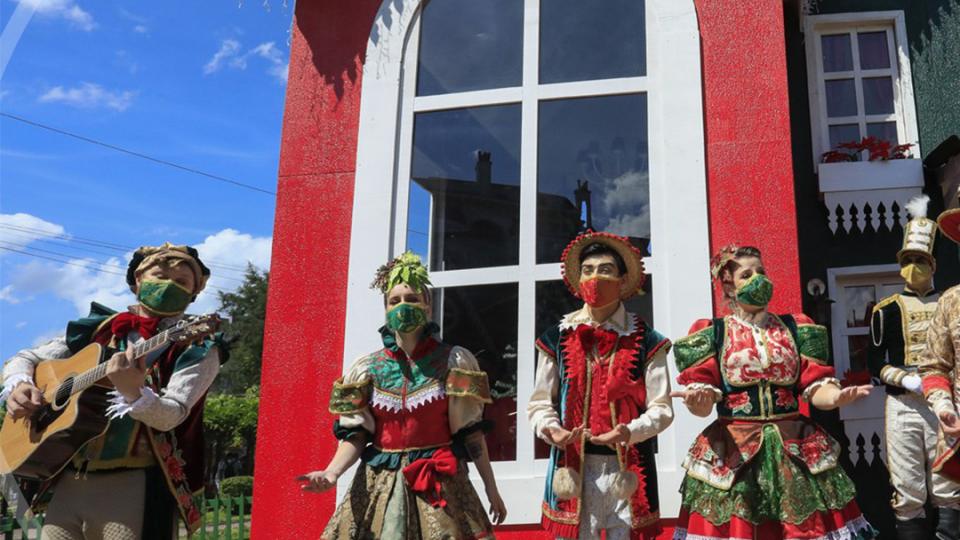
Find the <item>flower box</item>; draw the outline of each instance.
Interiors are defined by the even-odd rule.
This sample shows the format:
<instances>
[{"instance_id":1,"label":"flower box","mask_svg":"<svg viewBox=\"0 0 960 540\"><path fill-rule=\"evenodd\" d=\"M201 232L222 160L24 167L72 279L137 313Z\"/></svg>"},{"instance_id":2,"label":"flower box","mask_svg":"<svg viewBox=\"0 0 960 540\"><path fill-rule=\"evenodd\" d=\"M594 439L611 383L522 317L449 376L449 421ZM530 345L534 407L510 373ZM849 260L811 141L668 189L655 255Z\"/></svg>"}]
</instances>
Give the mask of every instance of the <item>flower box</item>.
<instances>
[{"instance_id":1,"label":"flower box","mask_svg":"<svg viewBox=\"0 0 960 540\"><path fill-rule=\"evenodd\" d=\"M903 206L910 198L920 195L924 184L922 161L918 159L897 159L876 161L821 163L819 167L819 186L829 213L829 225L835 234L841 224L848 233L856 226L863 233L870 227L877 231L883 225L892 230L896 223L905 224L908 218ZM894 204L899 211L895 213Z\"/></svg>"}]
</instances>

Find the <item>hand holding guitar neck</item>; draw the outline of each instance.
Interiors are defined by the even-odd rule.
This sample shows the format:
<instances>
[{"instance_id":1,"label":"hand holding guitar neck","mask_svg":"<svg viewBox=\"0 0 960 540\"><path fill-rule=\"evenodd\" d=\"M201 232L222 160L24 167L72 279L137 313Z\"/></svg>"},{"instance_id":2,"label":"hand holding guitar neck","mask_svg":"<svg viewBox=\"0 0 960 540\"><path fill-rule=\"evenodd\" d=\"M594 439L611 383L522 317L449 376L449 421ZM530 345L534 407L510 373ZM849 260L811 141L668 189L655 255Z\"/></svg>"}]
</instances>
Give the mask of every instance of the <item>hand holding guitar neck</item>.
<instances>
[{"instance_id":1,"label":"hand holding guitar neck","mask_svg":"<svg viewBox=\"0 0 960 540\"><path fill-rule=\"evenodd\" d=\"M135 357L135 347L129 347L126 351L115 353L108 362L107 369L107 377L128 403L132 403L140 398L146 370L146 356Z\"/></svg>"}]
</instances>

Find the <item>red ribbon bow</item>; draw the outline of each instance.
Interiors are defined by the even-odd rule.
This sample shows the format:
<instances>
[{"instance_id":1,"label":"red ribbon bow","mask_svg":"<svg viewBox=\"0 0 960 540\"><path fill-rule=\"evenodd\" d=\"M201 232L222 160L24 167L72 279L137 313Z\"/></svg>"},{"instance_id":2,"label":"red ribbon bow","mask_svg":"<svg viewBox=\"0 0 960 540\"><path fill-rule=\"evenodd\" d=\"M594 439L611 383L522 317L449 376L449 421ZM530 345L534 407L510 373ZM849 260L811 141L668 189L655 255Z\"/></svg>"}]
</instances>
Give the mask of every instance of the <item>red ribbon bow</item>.
<instances>
[{"instance_id":1,"label":"red ribbon bow","mask_svg":"<svg viewBox=\"0 0 960 540\"><path fill-rule=\"evenodd\" d=\"M441 484L437 475L441 474L453 476L457 471L457 460L447 445L435 451L432 457L415 461L401 470L408 484L414 492L423 493L432 506L442 508L447 504L441 495Z\"/></svg>"},{"instance_id":2,"label":"red ribbon bow","mask_svg":"<svg viewBox=\"0 0 960 540\"><path fill-rule=\"evenodd\" d=\"M582 324L576 330L578 339L584 352L589 353L596 346L600 356L605 356L610 352L617 341L619 336L615 331L598 329L590 325Z\"/></svg>"},{"instance_id":3,"label":"red ribbon bow","mask_svg":"<svg viewBox=\"0 0 960 540\"><path fill-rule=\"evenodd\" d=\"M120 338L125 338L130 331L137 330L143 338L148 339L158 334L157 329L160 319L154 318L147 318L128 313L121 313L111 321L111 330L114 335Z\"/></svg>"}]
</instances>

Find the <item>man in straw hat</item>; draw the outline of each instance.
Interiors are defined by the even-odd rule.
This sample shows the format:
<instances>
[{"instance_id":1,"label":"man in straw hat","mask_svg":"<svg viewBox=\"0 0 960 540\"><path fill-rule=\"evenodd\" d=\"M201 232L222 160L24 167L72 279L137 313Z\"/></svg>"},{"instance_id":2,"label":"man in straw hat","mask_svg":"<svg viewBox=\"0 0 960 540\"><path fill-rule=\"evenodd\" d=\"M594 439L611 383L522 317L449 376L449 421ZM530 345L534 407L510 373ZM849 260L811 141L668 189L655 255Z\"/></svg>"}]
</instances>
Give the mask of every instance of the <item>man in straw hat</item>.
<instances>
[{"instance_id":1,"label":"man in straw hat","mask_svg":"<svg viewBox=\"0 0 960 540\"><path fill-rule=\"evenodd\" d=\"M201 517L193 496L204 486L202 412L205 395L226 356L218 335L195 344L174 343L149 355L153 363L148 372L145 357L133 358L133 346L174 326L207 283L210 273L193 248L166 243L157 247L142 247L134 253L125 279L139 302L120 313L93 302L89 316L69 323L65 334L37 348L21 351L7 362L2 375L8 415L15 419L29 416L43 404L42 392L34 384L34 368L43 360L68 358L91 343L98 343L114 352L108 359L107 377L115 388L108 414L111 420L106 432L80 449L64 470L41 490L53 492L41 536L46 540L171 540L175 531L175 515L179 514L192 534L199 526Z\"/></svg>"},{"instance_id":2,"label":"man in straw hat","mask_svg":"<svg viewBox=\"0 0 960 540\"><path fill-rule=\"evenodd\" d=\"M572 294L586 302L582 309L566 316L537 340L539 354L534 391L527 413L531 425L540 438L552 445L541 524L559 538L599 539L604 529L608 540L634 539L652 540L661 533L653 437L668 427L673 419L666 355L672 344L637 315L626 311L622 301L642 292L645 276L641 254L627 239L610 234L592 232L577 237L563 253L563 277Z\"/></svg>"},{"instance_id":3,"label":"man in straw hat","mask_svg":"<svg viewBox=\"0 0 960 540\"><path fill-rule=\"evenodd\" d=\"M960 484L942 475L931 475L930 471L936 455L938 419L922 397L921 378L916 372L926 345L926 337L939 297L932 284L936 263L933 252L937 224L926 216L929 197L923 196L911 200L905 206L911 218L906 226L902 248L896 255L905 284L904 291L884 299L875 306L871 319L871 338L867 353L869 371L883 383L887 393L885 417L887 464L894 493L892 504L897 521L897 531L899 540L922 540L928 538L925 508L927 500L939 509L938 533L943 538L956 539L958 509L960 505Z\"/></svg>"},{"instance_id":4,"label":"man in straw hat","mask_svg":"<svg viewBox=\"0 0 960 540\"><path fill-rule=\"evenodd\" d=\"M936 446L936 453L932 467L934 481L960 483L960 456L956 455L960 443L960 419L957 415L957 404L960 399L960 363L957 358L960 353L960 286L956 286L943 293L939 300L926 336L926 348L923 352L918 372L922 378L922 389L928 403L939 420L939 430ZM936 535L937 539L955 539L960 537L960 510L954 507L940 509L941 516ZM960 243L960 209L945 210L938 218L937 224L941 233L952 241Z\"/></svg>"}]
</instances>

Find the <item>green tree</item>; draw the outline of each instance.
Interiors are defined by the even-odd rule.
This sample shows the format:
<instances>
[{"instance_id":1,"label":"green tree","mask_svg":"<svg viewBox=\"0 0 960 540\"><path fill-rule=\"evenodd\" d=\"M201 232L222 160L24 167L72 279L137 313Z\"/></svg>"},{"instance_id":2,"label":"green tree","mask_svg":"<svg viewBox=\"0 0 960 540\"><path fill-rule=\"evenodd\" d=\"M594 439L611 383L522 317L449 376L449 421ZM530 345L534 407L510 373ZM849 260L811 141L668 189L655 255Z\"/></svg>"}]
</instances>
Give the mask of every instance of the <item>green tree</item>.
<instances>
[{"instance_id":1,"label":"green tree","mask_svg":"<svg viewBox=\"0 0 960 540\"><path fill-rule=\"evenodd\" d=\"M247 389L260 384L261 365L264 339L264 323L266 316L266 309L269 272L261 272L249 264L243 281L235 292L219 292L220 305L219 312L226 320L223 325L223 330L229 338L235 340L230 348L230 359L223 367L212 391L216 393L233 394L241 394Z\"/></svg>"},{"instance_id":2,"label":"green tree","mask_svg":"<svg viewBox=\"0 0 960 540\"><path fill-rule=\"evenodd\" d=\"M252 386L242 395L217 394L207 396L204 408L204 422L208 461L208 472L215 473L217 464L226 452L233 449L245 449L247 458L243 460L247 469L252 469L252 458L254 454L257 429L259 397L259 386Z\"/></svg>"}]
</instances>

